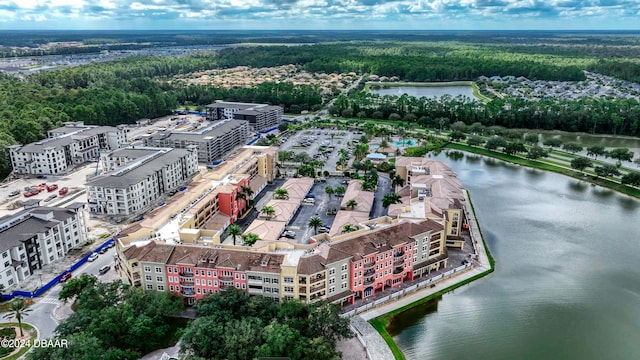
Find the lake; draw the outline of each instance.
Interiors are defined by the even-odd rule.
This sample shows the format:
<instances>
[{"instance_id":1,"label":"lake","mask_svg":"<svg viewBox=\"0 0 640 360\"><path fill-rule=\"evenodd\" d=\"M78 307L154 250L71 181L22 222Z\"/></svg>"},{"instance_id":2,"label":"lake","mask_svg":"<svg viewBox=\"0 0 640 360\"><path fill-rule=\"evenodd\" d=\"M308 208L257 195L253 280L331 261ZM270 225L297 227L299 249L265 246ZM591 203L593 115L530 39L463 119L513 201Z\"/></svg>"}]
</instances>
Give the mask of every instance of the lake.
<instances>
[{"instance_id":1,"label":"lake","mask_svg":"<svg viewBox=\"0 0 640 360\"><path fill-rule=\"evenodd\" d=\"M606 189L560 175L522 167L472 155L448 157L443 153L434 158L450 163L471 195L485 239L496 261L496 271L488 276L445 295L440 299L417 309L393 324L394 338L408 359L581 359L638 359L640 355L640 240L637 224L640 217L640 202Z\"/></svg>"},{"instance_id":2,"label":"lake","mask_svg":"<svg viewBox=\"0 0 640 360\"><path fill-rule=\"evenodd\" d=\"M450 95L453 97L460 95L465 96L471 99L477 99L473 94L473 89L471 86L459 85L454 85L450 86L399 86L387 87L379 89L371 89L369 92L383 96L388 95L393 95L400 96L404 94L415 97L425 97L438 98L444 95Z\"/></svg>"}]
</instances>

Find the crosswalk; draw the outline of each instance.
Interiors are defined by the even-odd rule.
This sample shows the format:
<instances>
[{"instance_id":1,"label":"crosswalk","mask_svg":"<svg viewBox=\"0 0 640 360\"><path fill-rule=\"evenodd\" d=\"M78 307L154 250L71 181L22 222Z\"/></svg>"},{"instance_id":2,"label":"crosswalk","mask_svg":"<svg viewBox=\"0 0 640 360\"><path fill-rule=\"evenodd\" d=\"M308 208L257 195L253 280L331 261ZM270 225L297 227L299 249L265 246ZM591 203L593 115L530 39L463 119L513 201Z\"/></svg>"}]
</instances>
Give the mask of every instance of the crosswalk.
<instances>
[{"instance_id":1,"label":"crosswalk","mask_svg":"<svg viewBox=\"0 0 640 360\"><path fill-rule=\"evenodd\" d=\"M51 297L43 297L39 302L50 304L54 304L56 305L60 304L60 301L58 299Z\"/></svg>"}]
</instances>

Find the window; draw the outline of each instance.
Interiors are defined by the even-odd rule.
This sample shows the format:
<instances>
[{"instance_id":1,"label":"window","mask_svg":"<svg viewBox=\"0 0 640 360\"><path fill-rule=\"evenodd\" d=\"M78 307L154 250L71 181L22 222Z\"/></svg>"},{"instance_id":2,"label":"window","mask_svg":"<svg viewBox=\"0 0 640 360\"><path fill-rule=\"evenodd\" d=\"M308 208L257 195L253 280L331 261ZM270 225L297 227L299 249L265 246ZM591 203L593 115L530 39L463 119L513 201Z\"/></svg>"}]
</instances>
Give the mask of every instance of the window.
<instances>
[{"instance_id":1,"label":"window","mask_svg":"<svg viewBox=\"0 0 640 360\"><path fill-rule=\"evenodd\" d=\"M4 252L3 254L3 258L9 257L8 256L8 252Z\"/></svg>"},{"instance_id":2,"label":"window","mask_svg":"<svg viewBox=\"0 0 640 360\"><path fill-rule=\"evenodd\" d=\"M235 286L238 290L240 288L240 284L239 283L235 283Z\"/></svg>"},{"instance_id":3,"label":"window","mask_svg":"<svg viewBox=\"0 0 640 360\"><path fill-rule=\"evenodd\" d=\"M155 270L156 273L162 273L162 268L160 267L156 267Z\"/></svg>"},{"instance_id":4,"label":"window","mask_svg":"<svg viewBox=\"0 0 640 360\"><path fill-rule=\"evenodd\" d=\"M211 277L212 276L212 272L210 271L208 271L207 274L208 277Z\"/></svg>"},{"instance_id":5,"label":"window","mask_svg":"<svg viewBox=\"0 0 640 360\"><path fill-rule=\"evenodd\" d=\"M272 283L274 284L278 284L279 283L279 279L275 278L277 279L272 279Z\"/></svg>"},{"instance_id":6,"label":"window","mask_svg":"<svg viewBox=\"0 0 640 360\"><path fill-rule=\"evenodd\" d=\"M146 287L147 290L153 290L153 286L151 284L147 284Z\"/></svg>"},{"instance_id":7,"label":"window","mask_svg":"<svg viewBox=\"0 0 640 360\"><path fill-rule=\"evenodd\" d=\"M235 275L235 279L239 279L239 275L237 272Z\"/></svg>"},{"instance_id":8,"label":"window","mask_svg":"<svg viewBox=\"0 0 640 360\"><path fill-rule=\"evenodd\" d=\"M290 286L285 286L284 288L284 292L291 293L295 292L294 291L294 287Z\"/></svg>"},{"instance_id":9,"label":"window","mask_svg":"<svg viewBox=\"0 0 640 360\"><path fill-rule=\"evenodd\" d=\"M342 280L346 280L347 278L347 274L342 274L341 278Z\"/></svg>"},{"instance_id":10,"label":"window","mask_svg":"<svg viewBox=\"0 0 640 360\"><path fill-rule=\"evenodd\" d=\"M242 285L242 289L245 289L246 288L246 284L243 283Z\"/></svg>"},{"instance_id":11,"label":"window","mask_svg":"<svg viewBox=\"0 0 640 360\"><path fill-rule=\"evenodd\" d=\"M335 292L335 287L330 287L329 290L329 294L331 294Z\"/></svg>"},{"instance_id":12,"label":"window","mask_svg":"<svg viewBox=\"0 0 640 360\"><path fill-rule=\"evenodd\" d=\"M245 280L243 279L245 279L245 274L241 274L241 279Z\"/></svg>"},{"instance_id":13,"label":"window","mask_svg":"<svg viewBox=\"0 0 640 360\"><path fill-rule=\"evenodd\" d=\"M196 293L198 294L202 293L201 292L200 288L196 288Z\"/></svg>"},{"instance_id":14,"label":"window","mask_svg":"<svg viewBox=\"0 0 640 360\"><path fill-rule=\"evenodd\" d=\"M151 272L151 267L149 266L144 266L144 271L147 272Z\"/></svg>"},{"instance_id":15,"label":"window","mask_svg":"<svg viewBox=\"0 0 640 360\"><path fill-rule=\"evenodd\" d=\"M164 286L162 285L158 285L157 287L158 291L164 291Z\"/></svg>"},{"instance_id":16,"label":"window","mask_svg":"<svg viewBox=\"0 0 640 360\"><path fill-rule=\"evenodd\" d=\"M284 282L287 283L292 283L294 282L293 277L284 277Z\"/></svg>"},{"instance_id":17,"label":"window","mask_svg":"<svg viewBox=\"0 0 640 360\"><path fill-rule=\"evenodd\" d=\"M172 273L173 271L174 270L170 267L168 267L167 270L168 273Z\"/></svg>"},{"instance_id":18,"label":"window","mask_svg":"<svg viewBox=\"0 0 640 360\"><path fill-rule=\"evenodd\" d=\"M329 279L329 284L334 284L335 282L335 277L334 279L333 277Z\"/></svg>"},{"instance_id":19,"label":"window","mask_svg":"<svg viewBox=\"0 0 640 360\"><path fill-rule=\"evenodd\" d=\"M156 279L157 282L161 282L163 281L163 277L161 276L157 276Z\"/></svg>"},{"instance_id":20,"label":"window","mask_svg":"<svg viewBox=\"0 0 640 360\"><path fill-rule=\"evenodd\" d=\"M174 291L174 286L172 285L169 286L170 291Z\"/></svg>"},{"instance_id":21,"label":"window","mask_svg":"<svg viewBox=\"0 0 640 360\"><path fill-rule=\"evenodd\" d=\"M335 268L331 268L329 271L329 275L334 275L335 273Z\"/></svg>"},{"instance_id":22,"label":"window","mask_svg":"<svg viewBox=\"0 0 640 360\"><path fill-rule=\"evenodd\" d=\"M150 281L152 281L152 276L150 275L145 275L145 280Z\"/></svg>"},{"instance_id":23,"label":"window","mask_svg":"<svg viewBox=\"0 0 640 360\"><path fill-rule=\"evenodd\" d=\"M208 280L208 286L212 286L212 280Z\"/></svg>"},{"instance_id":24,"label":"window","mask_svg":"<svg viewBox=\"0 0 640 360\"><path fill-rule=\"evenodd\" d=\"M343 264L341 269L343 270L341 271L346 271L348 267L348 266L347 264Z\"/></svg>"},{"instance_id":25,"label":"window","mask_svg":"<svg viewBox=\"0 0 640 360\"><path fill-rule=\"evenodd\" d=\"M264 278L264 283L271 283L271 279L269 278Z\"/></svg>"}]
</instances>

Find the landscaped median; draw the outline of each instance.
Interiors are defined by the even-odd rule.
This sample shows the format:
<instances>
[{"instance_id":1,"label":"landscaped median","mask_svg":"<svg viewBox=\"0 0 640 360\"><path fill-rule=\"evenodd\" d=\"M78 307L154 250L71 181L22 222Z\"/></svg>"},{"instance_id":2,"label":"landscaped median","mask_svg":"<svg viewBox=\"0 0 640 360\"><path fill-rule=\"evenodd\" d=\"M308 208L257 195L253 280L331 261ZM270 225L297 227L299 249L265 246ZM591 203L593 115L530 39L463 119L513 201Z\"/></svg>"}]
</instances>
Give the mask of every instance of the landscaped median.
<instances>
[{"instance_id":1,"label":"landscaped median","mask_svg":"<svg viewBox=\"0 0 640 360\"><path fill-rule=\"evenodd\" d=\"M21 325L24 336L20 336L19 324L16 322L6 323L0 324L0 328L2 340L2 345L0 349L0 360L15 360L21 358L38 340L37 331L31 324L22 323ZM9 333L5 334L4 331L15 330L15 335L12 337Z\"/></svg>"},{"instance_id":2,"label":"landscaped median","mask_svg":"<svg viewBox=\"0 0 640 360\"><path fill-rule=\"evenodd\" d=\"M391 350L396 360L400 360L405 359L404 355L388 332L387 329L392 322L394 317L406 311L440 297L446 293L479 279L493 272L495 267L495 262L484 240L480 226L480 224L476 222L482 240L482 244L488 260L490 268L483 272L463 280L409 304L372 319L369 322L379 333L386 342ZM475 219L478 219L475 215L475 209L470 197L468 199Z\"/></svg>"},{"instance_id":3,"label":"landscaped median","mask_svg":"<svg viewBox=\"0 0 640 360\"><path fill-rule=\"evenodd\" d=\"M516 164L538 169L550 171L602 186L636 198L640 198L640 189L618 183L601 177L587 176L582 172L548 163L538 160L533 160L486 149L459 143L449 142L443 147L445 148L464 151L497 159Z\"/></svg>"}]
</instances>

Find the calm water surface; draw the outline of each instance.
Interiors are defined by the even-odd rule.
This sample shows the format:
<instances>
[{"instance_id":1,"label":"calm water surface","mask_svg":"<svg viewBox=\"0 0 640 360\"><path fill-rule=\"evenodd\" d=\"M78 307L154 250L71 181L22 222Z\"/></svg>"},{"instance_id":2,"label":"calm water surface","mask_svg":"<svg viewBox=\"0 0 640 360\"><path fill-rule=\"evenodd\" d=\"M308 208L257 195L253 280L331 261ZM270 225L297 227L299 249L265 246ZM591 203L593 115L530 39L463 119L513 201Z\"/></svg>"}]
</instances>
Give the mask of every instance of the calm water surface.
<instances>
[{"instance_id":1,"label":"calm water surface","mask_svg":"<svg viewBox=\"0 0 640 360\"><path fill-rule=\"evenodd\" d=\"M472 99L477 99L473 94L473 90L471 86L459 86L438 86L430 87L408 86L387 87L380 89L372 89L371 92L382 96L387 95L393 95L400 96L404 94L415 97L440 97L444 95L450 95L454 97L462 95Z\"/></svg>"},{"instance_id":2,"label":"calm water surface","mask_svg":"<svg viewBox=\"0 0 640 360\"><path fill-rule=\"evenodd\" d=\"M529 169L471 155L453 160L440 153L436 158L450 163L471 195L485 239L496 261L496 271L491 275L446 295L440 300L427 305L394 324L396 334L392 334L408 359L640 359L640 202L608 190L555 174Z\"/></svg>"}]
</instances>

